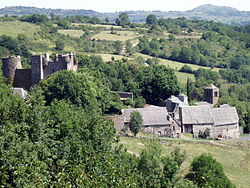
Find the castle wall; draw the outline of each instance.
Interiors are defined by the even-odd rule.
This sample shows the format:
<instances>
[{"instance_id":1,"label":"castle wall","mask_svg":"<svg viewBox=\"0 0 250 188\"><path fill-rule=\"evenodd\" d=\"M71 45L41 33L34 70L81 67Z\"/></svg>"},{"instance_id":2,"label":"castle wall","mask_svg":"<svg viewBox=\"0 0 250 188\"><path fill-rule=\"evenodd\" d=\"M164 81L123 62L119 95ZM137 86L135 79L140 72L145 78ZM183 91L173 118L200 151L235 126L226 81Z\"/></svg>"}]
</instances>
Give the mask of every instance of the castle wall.
<instances>
[{"instance_id":1,"label":"castle wall","mask_svg":"<svg viewBox=\"0 0 250 188\"><path fill-rule=\"evenodd\" d=\"M17 69L16 71L14 80L13 85L15 87L21 88L28 89L30 88L32 84L31 81L31 69Z\"/></svg>"},{"instance_id":2,"label":"castle wall","mask_svg":"<svg viewBox=\"0 0 250 188\"><path fill-rule=\"evenodd\" d=\"M37 84L44 78L44 76L43 67L45 62L43 62L47 59L42 55L38 55L36 56L32 56L31 59L31 79L32 85Z\"/></svg>"},{"instance_id":3,"label":"castle wall","mask_svg":"<svg viewBox=\"0 0 250 188\"><path fill-rule=\"evenodd\" d=\"M3 76L7 78L7 83L9 84L13 84L15 76L16 69L22 69L21 60L22 59L18 56L14 57L12 57L4 58L2 60L3 64L2 65Z\"/></svg>"},{"instance_id":4,"label":"castle wall","mask_svg":"<svg viewBox=\"0 0 250 188\"><path fill-rule=\"evenodd\" d=\"M53 62L49 62L47 66L44 67L44 79L47 78L47 77L55 72L62 70L66 70L67 68L67 64L63 63Z\"/></svg>"},{"instance_id":5,"label":"castle wall","mask_svg":"<svg viewBox=\"0 0 250 188\"><path fill-rule=\"evenodd\" d=\"M31 59L31 69L26 69L22 70L21 60L19 56L15 57L11 57L5 58L2 59L3 63L2 69L3 71L3 76L7 77L7 82L15 87L22 87L26 89L29 89L32 85L37 84L43 79L47 77L55 72L62 70L70 70L77 71L78 66L77 63L76 57L71 53L69 54L60 54L56 55L56 61L54 62L50 62L49 60L49 56L48 54L32 56Z\"/></svg>"}]
</instances>

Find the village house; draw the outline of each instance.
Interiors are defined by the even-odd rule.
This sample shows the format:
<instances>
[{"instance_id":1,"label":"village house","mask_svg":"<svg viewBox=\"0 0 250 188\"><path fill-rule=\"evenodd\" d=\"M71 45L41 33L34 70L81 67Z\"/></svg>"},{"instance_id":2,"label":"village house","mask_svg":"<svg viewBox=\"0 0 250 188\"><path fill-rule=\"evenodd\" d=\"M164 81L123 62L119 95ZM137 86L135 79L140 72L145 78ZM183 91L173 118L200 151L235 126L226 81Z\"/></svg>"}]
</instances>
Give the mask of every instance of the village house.
<instances>
[{"instance_id":1,"label":"village house","mask_svg":"<svg viewBox=\"0 0 250 188\"><path fill-rule=\"evenodd\" d=\"M141 128L141 132L149 134L153 134L158 136L175 137L179 137L181 132L180 128L168 114L166 107L162 107L150 106L152 107L143 108L139 108L123 109L122 112L123 121L125 126L128 127L129 125L130 119L130 115L132 112L137 111L141 114L143 121Z\"/></svg>"},{"instance_id":2,"label":"village house","mask_svg":"<svg viewBox=\"0 0 250 188\"><path fill-rule=\"evenodd\" d=\"M130 120L130 116L131 112L136 111L140 112L142 116L143 120L141 131L145 133L153 134L159 136L164 136L177 138L181 137L181 133L190 133L196 138L200 137L207 130L209 134L208 137L215 139L232 139L239 138L239 119L236 108L228 105L223 105L214 109L213 106L218 102L219 96L219 90L215 85L211 85L208 87L204 88L204 98L205 102L201 102L196 106L189 106L188 101L186 96L182 94L178 96L172 96L161 104L166 106L164 107L157 107L155 106L147 108L139 108L123 109L122 114L119 119L123 126L128 127Z\"/></svg>"}]
</instances>

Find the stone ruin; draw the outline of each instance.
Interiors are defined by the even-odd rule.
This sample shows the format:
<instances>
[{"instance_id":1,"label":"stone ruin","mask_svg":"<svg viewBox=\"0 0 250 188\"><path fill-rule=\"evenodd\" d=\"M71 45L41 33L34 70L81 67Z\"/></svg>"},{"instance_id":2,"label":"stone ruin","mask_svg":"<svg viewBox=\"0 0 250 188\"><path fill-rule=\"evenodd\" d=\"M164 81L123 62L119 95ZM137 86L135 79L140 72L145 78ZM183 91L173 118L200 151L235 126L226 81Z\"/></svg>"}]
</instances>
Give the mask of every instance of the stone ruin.
<instances>
[{"instance_id":1,"label":"stone ruin","mask_svg":"<svg viewBox=\"0 0 250 188\"><path fill-rule=\"evenodd\" d=\"M2 59L2 66L3 76L7 78L7 83L15 87L21 88L28 89L34 84L38 84L41 80L46 78L53 73L62 70L70 70L77 71L78 65L77 60L74 54L73 53L69 53L67 54L56 54L56 58L55 61L51 61L48 54L39 55L35 55L31 57L31 69L23 69L22 66L21 61L21 57L19 56L13 56L7 57Z\"/></svg>"}]
</instances>

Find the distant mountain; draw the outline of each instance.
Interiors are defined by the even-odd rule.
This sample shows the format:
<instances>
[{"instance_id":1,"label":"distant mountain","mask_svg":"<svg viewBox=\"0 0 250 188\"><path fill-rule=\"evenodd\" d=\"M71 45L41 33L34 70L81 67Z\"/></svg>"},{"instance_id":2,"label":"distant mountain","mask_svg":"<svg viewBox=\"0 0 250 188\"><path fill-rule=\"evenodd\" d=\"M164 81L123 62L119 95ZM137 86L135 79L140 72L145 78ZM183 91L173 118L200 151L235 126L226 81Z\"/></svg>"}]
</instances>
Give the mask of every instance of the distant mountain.
<instances>
[{"instance_id":1,"label":"distant mountain","mask_svg":"<svg viewBox=\"0 0 250 188\"><path fill-rule=\"evenodd\" d=\"M159 18L170 18L185 17L189 19L212 20L218 22L229 24L239 25L243 25L250 24L250 11L240 11L234 8L225 6L217 6L208 4L206 5L202 5L195 8L191 10L183 12L181 11L168 11L170 12L162 11L126 11L130 18L131 22L145 22L146 18L149 14L155 14ZM114 19L122 12L108 13L100 13L92 10L76 9L51 9L31 7L14 6L10 7L7 7L0 9L0 16L9 15L22 16L20 15L34 14L36 13L49 15L53 13L60 16L85 15L86 16L95 16L101 18L108 17L112 21L116 20Z\"/></svg>"},{"instance_id":2,"label":"distant mountain","mask_svg":"<svg viewBox=\"0 0 250 188\"><path fill-rule=\"evenodd\" d=\"M72 16L77 15L94 16L101 17L102 15L102 14L92 10L78 9L55 9L39 8L33 7L15 6L10 6L12 7L7 7L0 9L0 16L7 15L11 15L18 16L36 14L44 14L48 16L51 14L49 13L53 13L60 16Z\"/></svg>"},{"instance_id":3,"label":"distant mountain","mask_svg":"<svg viewBox=\"0 0 250 188\"><path fill-rule=\"evenodd\" d=\"M240 12L236 9L231 7L225 6L217 6L209 4L205 4L207 5L202 5L195 8L189 11L186 12L198 13L197 12L209 13L214 12L214 13L223 12Z\"/></svg>"}]
</instances>

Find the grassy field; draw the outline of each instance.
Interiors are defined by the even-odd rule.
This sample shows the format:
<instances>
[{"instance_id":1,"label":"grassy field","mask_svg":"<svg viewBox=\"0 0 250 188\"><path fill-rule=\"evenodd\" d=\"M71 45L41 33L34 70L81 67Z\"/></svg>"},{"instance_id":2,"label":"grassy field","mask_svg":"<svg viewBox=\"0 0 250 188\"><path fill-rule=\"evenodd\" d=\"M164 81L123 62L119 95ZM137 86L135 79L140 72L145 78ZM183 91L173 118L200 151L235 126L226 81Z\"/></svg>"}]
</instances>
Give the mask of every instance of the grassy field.
<instances>
[{"instance_id":1,"label":"grassy field","mask_svg":"<svg viewBox=\"0 0 250 188\"><path fill-rule=\"evenodd\" d=\"M108 54L94 53L85 53L83 54L92 55L97 55L101 56L104 61L111 61L111 58L113 57L116 59L114 60L119 60L123 58L128 58L128 59L130 58L120 55Z\"/></svg>"},{"instance_id":2,"label":"grassy field","mask_svg":"<svg viewBox=\"0 0 250 188\"><path fill-rule=\"evenodd\" d=\"M94 37L95 39L104 40L109 40L114 41L118 40L121 41L125 41L129 40L134 39L140 36L141 35L136 32L132 31L116 31L116 34L111 34L111 32L109 31L101 31L101 32L97 34L92 36L92 40Z\"/></svg>"},{"instance_id":3,"label":"grassy field","mask_svg":"<svg viewBox=\"0 0 250 188\"><path fill-rule=\"evenodd\" d=\"M191 70L196 70L200 68L208 69L212 69L209 67L201 66L192 64L177 62L178 61L173 61L160 58L157 58L160 60L160 64L162 64L171 68L176 69L174 70L179 70L183 65L187 65L191 67L193 69ZM136 56L142 56L144 58L152 58L152 56L147 55L139 53L136 53ZM218 68L214 68L213 71L219 72L220 69Z\"/></svg>"},{"instance_id":4,"label":"grassy field","mask_svg":"<svg viewBox=\"0 0 250 188\"><path fill-rule=\"evenodd\" d=\"M103 28L111 30L111 26L112 27L115 29L124 29L120 26L107 25L97 24L83 23L72 23L73 26L80 26L81 25L95 27L103 27Z\"/></svg>"},{"instance_id":5,"label":"grassy field","mask_svg":"<svg viewBox=\"0 0 250 188\"><path fill-rule=\"evenodd\" d=\"M193 74L185 73L176 71L175 73L179 82L183 84L186 84L187 83L187 79L189 78L193 81L195 81L195 78Z\"/></svg>"},{"instance_id":6,"label":"grassy field","mask_svg":"<svg viewBox=\"0 0 250 188\"><path fill-rule=\"evenodd\" d=\"M186 160L183 165L183 170L187 172L191 162L195 157L203 153L210 153L217 161L221 163L223 167L226 174L231 180L239 188L248 188L250 184L250 150L238 149L219 146L214 145L210 143L193 142L177 141L169 141L168 143L162 144L163 150L163 155L170 153L174 148L178 147L182 150L187 152L187 156ZM131 138L127 138L121 137L119 144L123 144L128 150L128 152L138 155L145 146L146 140L139 140Z\"/></svg>"},{"instance_id":7,"label":"grassy field","mask_svg":"<svg viewBox=\"0 0 250 188\"><path fill-rule=\"evenodd\" d=\"M84 32L81 30L75 30L71 29L73 30L65 29L60 29L62 30L58 30L58 33L65 35L68 35L72 37L79 38L83 35Z\"/></svg>"},{"instance_id":8,"label":"grassy field","mask_svg":"<svg viewBox=\"0 0 250 188\"><path fill-rule=\"evenodd\" d=\"M19 34L24 34L28 36L26 37L34 37L35 33L36 33L40 30L40 26L33 24L25 22L15 21L0 21L0 35L8 35L14 37L15 37Z\"/></svg>"}]
</instances>

